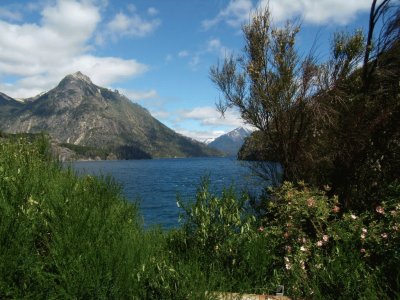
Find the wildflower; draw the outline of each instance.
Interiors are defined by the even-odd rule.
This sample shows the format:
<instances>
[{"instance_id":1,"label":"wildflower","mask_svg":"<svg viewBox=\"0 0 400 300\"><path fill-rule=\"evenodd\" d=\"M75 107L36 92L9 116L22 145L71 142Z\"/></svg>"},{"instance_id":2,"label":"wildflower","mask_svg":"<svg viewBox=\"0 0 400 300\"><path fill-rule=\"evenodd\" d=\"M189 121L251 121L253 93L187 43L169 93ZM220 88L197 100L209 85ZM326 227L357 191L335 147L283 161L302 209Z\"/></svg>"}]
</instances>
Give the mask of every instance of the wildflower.
<instances>
[{"instance_id":1,"label":"wildflower","mask_svg":"<svg viewBox=\"0 0 400 300\"><path fill-rule=\"evenodd\" d=\"M360 251L362 253L366 253L366 250L363 248L361 248Z\"/></svg>"},{"instance_id":2,"label":"wildflower","mask_svg":"<svg viewBox=\"0 0 400 300\"><path fill-rule=\"evenodd\" d=\"M366 234L367 233L367 229L366 228L362 228L362 233Z\"/></svg>"},{"instance_id":3,"label":"wildflower","mask_svg":"<svg viewBox=\"0 0 400 300\"><path fill-rule=\"evenodd\" d=\"M352 218L350 219L356 220L357 218L357 216L353 214L352 213L350 217Z\"/></svg>"},{"instance_id":4,"label":"wildflower","mask_svg":"<svg viewBox=\"0 0 400 300\"><path fill-rule=\"evenodd\" d=\"M307 251L307 247L306 249L303 245L302 247L301 245L300 250L304 252Z\"/></svg>"},{"instance_id":5,"label":"wildflower","mask_svg":"<svg viewBox=\"0 0 400 300\"><path fill-rule=\"evenodd\" d=\"M285 267L288 271L289 270L292 268L292 264L290 262L289 258L285 257L284 256L285 263Z\"/></svg>"},{"instance_id":6,"label":"wildflower","mask_svg":"<svg viewBox=\"0 0 400 300\"><path fill-rule=\"evenodd\" d=\"M376 208L376 212L380 214L384 214L384 208L381 206L377 206Z\"/></svg>"},{"instance_id":7,"label":"wildflower","mask_svg":"<svg viewBox=\"0 0 400 300\"><path fill-rule=\"evenodd\" d=\"M305 270L305 264L303 260L300 260L300 265L301 269Z\"/></svg>"},{"instance_id":8,"label":"wildflower","mask_svg":"<svg viewBox=\"0 0 400 300\"><path fill-rule=\"evenodd\" d=\"M263 232L264 231L264 227L262 226L261 225L258 229L259 232Z\"/></svg>"},{"instance_id":9,"label":"wildflower","mask_svg":"<svg viewBox=\"0 0 400 300\"><path fill-rule=\"evenodd\" d=\"M398 231L399 229L398 225L396 224L392 226L392 228L394 231Z\"/></svg>"},{"instance_id":10,"label":"wildflower","mask_svg":"<svg viewBox=\"0 0 400 300\"><path fill-rule=\"evenodd\" d=\"M287 232L286 232L283 234L284 238L287 238L285 239L289 238L290 234Z\"/></svg>"},{"instance_id":11,"label":"wildflower","mask_svg":"<svg viewBox=\"0 0 400 300\"><path fill-rule=\"evenodd\" d=\"M332 210L334 213L338 213L340 211L340 207L336 205L335 205Z\"/></svg>"},{"instance_id":12,"label":"wildflower","mask_svg":"<svg viewBox=\"0 0 400 300\"><path fill-rule=\"evenodd\" d=\"M293 248L289 245L286 245L285 248L286 252L291 253L292 249Z\"/></svg>"},{"instance_id":13,"label":"wildflower","mask_svg":"<svg viewBox=\"0 0 400 300\"><path fill-rule=\"evenodd\" d=\"M324 242L328 242L329 238L329 236L327 235L323 235L323 237L322 238Z\"/></svg>"},{"instance_id":14,"label":"wildflower","mask_svg":"<svg viewBox=\"0 0 400 300\"><path fill-rule=\"evenodd\" d=\"M387 233L382 233L381 236L382 238L387 239L388 237Z\"/></svg>"},{"instance_id":15,"label":"wildflower","mask_svg":"<svg viewBox=\"0 0 400 300\"><path fill-rule=\"evenodd\" d=\"M307 199L307 206L309 207L313 207L315 205L315 201L313 197L309 197L311 198Z\"/></svg>"},{"instance_id":16,"label":"wildflower","mask_svg":"<svg viewBox=\"0 0 400 300\"><path fill-rule=\"evenodd\" d=\"M317 264L314 266L318 269L321 269L322 268L322 264L320 263L321 264Z\"/></svg>"},{"instance_id":17,"label":"wildflower","mask_svg":"<svg viewBox=\"0 0 400 300\"><path fill-rule=\"evenodd\" d=\"M316 245L319 247L322 247L323 243L323 241L317 241Z\"/></svg>"},{"instance_id":18,"label":"wildflower","mask_svg":"<svg viewBox=\"0 0 400 300\"><path fill-rule=\"evenodd\" d=\"M366 237L366 234L364 233L363 232L360 236L363 241Z\"/></svg>"},{"instance_id":19,"label":"wildflower","mask_svg":"<svg viewBox=\"0 0 400 300\"><path fill-rule=\"evenodd\" d=\"M306 243L306 237L305 239L303 236L302 241L303 244Z\"/></svg>"}]
</instances>

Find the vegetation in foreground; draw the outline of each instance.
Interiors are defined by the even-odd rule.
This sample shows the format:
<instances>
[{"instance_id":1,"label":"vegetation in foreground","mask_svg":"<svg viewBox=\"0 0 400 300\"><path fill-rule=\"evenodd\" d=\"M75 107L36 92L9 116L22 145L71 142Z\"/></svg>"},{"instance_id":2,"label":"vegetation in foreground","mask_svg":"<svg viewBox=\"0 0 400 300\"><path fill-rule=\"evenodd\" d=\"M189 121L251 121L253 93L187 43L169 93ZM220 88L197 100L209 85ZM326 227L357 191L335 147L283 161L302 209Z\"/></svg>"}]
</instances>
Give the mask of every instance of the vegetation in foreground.
<instances>
[{"instance_id":1,"label":"vegetation in foreground","mask_svg":"<svg viewBox=\"0 0 400 300\"><path fill-rule=\"evenodd\" d=\"M326 193L303 185L297 186L287 183L269 193L275 198L266 205L263 217L256 217L249 205L249 198L245 195L239 198L233 189L227 189L218 197L208 189L207 180L200 186L193 202L178 201L183 208L182 228L168 232L157 230L143 230L136 206L126 201L121 195L121 188L111 178L77 177L72 170L64 168L50 157L48 144L45 138L32 141L22 138L11 141L1 140L0 148L0 299L29 298L148 299L200 299L213 296L206 291L229 291L273 294L277 286L283 284L288 295L313 298L336 299L362 298L367 299L399 298L400 266L400 183L387 186L387 195L377 209L359 214L340 211L337 197L329 198Z\"/></svg>"},{"instance_id":2,"label":"vegetation in foreground","mask_svg":"<svg viewBox=\"0 0 400 300\"><path fill-rule=\"evenodd\" d=\"M256 137L263 146L256 153L255 159L280 161L283 168L285 182L265 190L265 194L256 200L244 195L238 197L233 189L228 189L218 196L210 191L206 181L200 186L194 200L189 203L177 201L182 208L182 228L173 231L143 230L137 208L122 197L120 188L111 178L77 177L72 170L63 168L51 158L48 142L43 138L28 138L0 139L0 298L179 299L200 299L213 297L212 291L251 292L273 294L278 285L284 285L286 293L294 298L337 299L400 299L400 204L398 115L399 111L399 12L398 8L383 28L383 36L374 47L369 33L365 43L362 33L358 32L353 35L339 34L334 39L332 61L318 66L310 57L303 61L299 60L294 45L297 27L274 28L270 26L268 11L257 15L245 29L247 56L237 61L244 64L238 74L236 62L229 58L221 68L214 68L211 75L226 97L225 105L238 107L244 118L260 129ZM372 25L390 10L391 0L383 0L379 6L372 2ZM364 58L363 69L357 69L359 58Z\"/></svg>"}]
</instances>

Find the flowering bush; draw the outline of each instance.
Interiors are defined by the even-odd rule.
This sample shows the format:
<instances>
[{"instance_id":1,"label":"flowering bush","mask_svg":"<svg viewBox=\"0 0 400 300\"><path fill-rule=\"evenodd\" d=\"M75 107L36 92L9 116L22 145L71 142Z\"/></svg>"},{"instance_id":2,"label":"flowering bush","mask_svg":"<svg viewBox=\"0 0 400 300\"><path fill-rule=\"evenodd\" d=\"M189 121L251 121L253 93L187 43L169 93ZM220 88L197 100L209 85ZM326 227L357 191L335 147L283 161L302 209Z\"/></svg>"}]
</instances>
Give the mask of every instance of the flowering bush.
<instances>
[{"instance_id":1,"label":"flowering bush","mask_svg":"<svg viewBox=\"0 0 400 300\"><path fill-rule=\"evenodd\" d=\"M268 241L275 241L269 243L269 247L274 247L268 251L276 254L276 258L280 263L281 280L286 282L288 292L292 295L303 296L329 297L330 292L334 298L340 296L344 298L357 297L364 294L367 298L376 293L390 294L389 290L385 290L377 285L378 279L390 271L395 278L391 278L393 286L400 277L398 269L399 261L399 226L400 222L399 185L391 198L377 205L375 211L357 215L351 212L342 212L336 197L328 198L325 192L310 188L301 183L296 187L291 183L285 182L279 189L271 190L272 194L268 205L266 216L263 221L263 232ZM384 264L385 259L390 263Z\"/></svg>"}]
</instances>

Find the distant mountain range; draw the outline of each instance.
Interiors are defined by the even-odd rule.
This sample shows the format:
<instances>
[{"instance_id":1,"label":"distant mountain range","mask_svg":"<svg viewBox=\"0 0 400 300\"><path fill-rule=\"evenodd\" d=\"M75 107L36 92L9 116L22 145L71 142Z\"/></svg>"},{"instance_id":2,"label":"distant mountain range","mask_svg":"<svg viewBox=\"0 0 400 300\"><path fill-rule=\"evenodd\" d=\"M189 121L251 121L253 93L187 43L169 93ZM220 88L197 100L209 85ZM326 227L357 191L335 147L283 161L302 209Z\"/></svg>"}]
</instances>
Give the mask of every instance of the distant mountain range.
<instances>
[{"instance_id":1,"label":"distant mountain range","mask_svg":"<svg viewBox=\"0 0 400 300\"><path fill-rule=\"evenodd\" d=\"M237 155L245 140L251 133L252 131L243 127L239 127L213 140L206 140L205 142L209 147L220 151L230 156L237 156Z\"/></svg>"},{"instance_id":2,"label":"distant mountain range","mask_svg":"<svg viewBox=\"0 0 400 300\"><path fill-rule=\"evenodd\" d=\"M35 97L26 99L22 102L0 93L0 131L8 133L34 133L45 132L66 151L60 151L76 158L127 159L165 157L185 157L221 155L218 151L209 148L204 144L190 139L175 132L157 120L144 108L128 99L117 91L113 91L93 84L89 77L77 72L62 79L58 86L51 90Z\"/></svg>"}]
</instances>

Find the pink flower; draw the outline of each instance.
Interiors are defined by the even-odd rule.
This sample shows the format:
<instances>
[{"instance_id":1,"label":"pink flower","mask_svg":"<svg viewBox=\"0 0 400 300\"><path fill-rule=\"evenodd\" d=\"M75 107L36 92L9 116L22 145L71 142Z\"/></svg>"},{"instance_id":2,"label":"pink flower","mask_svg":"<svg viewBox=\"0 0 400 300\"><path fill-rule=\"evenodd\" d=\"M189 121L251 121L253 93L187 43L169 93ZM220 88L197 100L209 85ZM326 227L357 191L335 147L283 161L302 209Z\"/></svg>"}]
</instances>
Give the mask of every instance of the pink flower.
<instances>
[{"instance_id":1,"label":"pink flower","mask_svg":"<svg viewBox=\"0 0 400 300\"><path fill-rule=\"evenodd\" d=\"M367 229L366 228L362 228L362 233L366 234L367 233Z\"/></svg>"},{"instance_id":2,"label":"pink flower","mask_svg":"<svg viewBox=\"0 0 400 300\"><path fill-rule=\"evenodd\" d=\"M340 211L340 207L335 205L332 210L334 213L338 213Z\"/></svg>"},{"instance_id":3,"label":"pink flower","mask_svg":"<svg viewBox=\"0 0 400 300\"><path fill-rule=\"evenodd\" d=\"M366 238L366 234L364 233L362 233L360 237L361 237L362 241L363 240Z\"/></svg>"},{"instance_id":4,"label":"pink flower","mask_svg":"<svg viewBox=\"0 0 400 300\"><path fill-rule=\"evenodd\" d=\"M292 249L293 248L289 245L287 245L286 244L285 249L288 253L291 253Z\"/></svg>"},{"instance_id":5,"label":"pink flower","mask_svg":"<svg viewBox=\"0 0 400 300\"><path fill-rule=\"evenodd\" d=\"M258 229L259 232L263 232L264 231L264 227L262 226L261 225Z\"/></svg>"},{"instance_id":6,"label":"pink flower","mask_svg":"<svg viewBox=\"0 0 400 300\"><path fill-rule=\"evenodd\" d=\"M360 251L362 253L366 253L366 250L363 248L361 248Z\"/></svg>"},{"instance_id":7,"label":"pink flower","mask_svg":"<svg viewBox=\"0 0 400 300\"><path fill-rule=\"evenodd\" d=\"M307 206L309 207L313 207L315 205L315 201L313 197L311 197L307 199Z\"/></svg>"},{"instance_id":8,"label":"pink flower","mask_svg":"<svg viewBox=\"0 0 400 300\"><path fill-rule=\"evenodd\" d=\"M388 237L387 233L382 233L381 236L382 238L387 239Z\"/></svg>"},{"instance_id":9,"label":"pink flower","mask_svg":"<svg viewBox=\"0 0 400 300\"><path fill-rule=\"evenodd\" d=\"M285 239L289 238L290 234L287 232L286 232L283 234L284 238L287 238Z\"/></svg>"},{"instance_id":10,"label":"pink flower","mask_svg":"<svg viewBox=\"0 0 400 300\"><path fill-rule=\"evenodd\" d=\"M376 212L378 212L380 214L384 214L384 208L381 206L377 206L376 208Z\"/></svg>"},{"instance_id":11,"label":"pink flower","mask_svg":"<svg viewBox=\"0 0 400 300\"><path fill-rule=\"evenodd\" d=\"M323 241L317 241L316 245L319 247L322 247L323 243Z\"/></svg>"},{"instance_id":12,"label":"pink flower","mask_svg":"<svg viewBox=\"0 0 400 300\"><path fill-rule=\"evenodd\" d=\"M329 236L327 235L323 235L323 237L322 238L324 242L327 242L329 240Z\"/></svg>"}]
</instances>

